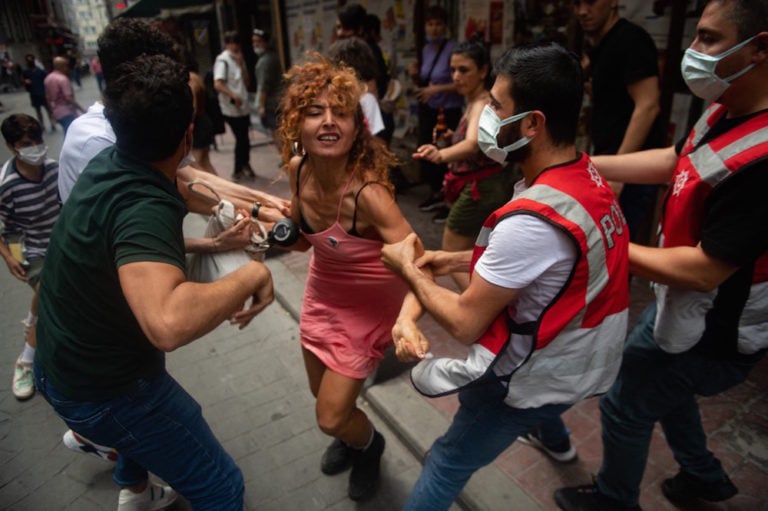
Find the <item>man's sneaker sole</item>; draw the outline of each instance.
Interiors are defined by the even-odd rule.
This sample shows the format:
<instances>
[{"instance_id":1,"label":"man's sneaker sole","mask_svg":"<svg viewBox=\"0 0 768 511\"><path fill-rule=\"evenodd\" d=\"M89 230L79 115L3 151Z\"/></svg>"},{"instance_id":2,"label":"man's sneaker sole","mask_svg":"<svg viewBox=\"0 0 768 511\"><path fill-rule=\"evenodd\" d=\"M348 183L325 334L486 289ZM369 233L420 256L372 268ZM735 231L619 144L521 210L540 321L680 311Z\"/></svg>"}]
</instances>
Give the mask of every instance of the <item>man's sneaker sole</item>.
<instances>
[{"instance_id":1,"label":"man's sneaker sole","mask_svg":"<svg viewBox=\"0 0 768 511\"><path fill-rule=\"evenodd\" d=\"M68 448L74 451L92 456L107 461L116 462L118 455L115 449L96 444L68 429L62 437L63 444Z\"/></svg>"},{"instance_id":2,"label":"man's sneaker sole","mask_svg":"<svg viewBox=\"0 0 768 511\"><path fill-rule=\"evenodd\" d=\"M156 484L150 482L144 492L140 493L134 493L127 489L121 489L118 501L118 511L156 511L165 510L177 500L178 494L169 486L164 486Z\"/></svg>"},{"instance_id":3,"label":"man's sneaker sole","mask_svg":"<svg viewBox=\"0 0 768 511\"><path fill-rule=\"evenodd\" d=\"M727 476L723 480L718 483L706 483L697 479L689 474L680 471L676 476L663 481L661 486L662 492L667 499L674 503L684 503L699 500L710 502L720 502L731 498L738 494L738 489Z\"/></svg>"},{"instance_id":4,"label":"man's sneaker sole","mask_svg":"<svg viewBox=\"0 0 768 511\"><path fill-rule=\"evenodd\" d=\"M518 437L518 441L535 448L541 451L554 460L561 463L569 463L577 459L578 455L577 452L573 446L569 446L568 450L563 452L559 452L552 450L547 447L536 437L530 434L526 434Z\"/></svg>"},{"instance_id":5,"label":"man's sneaker sole","mask_svg":"<svg viewBox=\"0 0 768 511\"><path fill-rule=\"evenodd\" d=\"M419 205L418 209L423 212L427 212L434 211L438 209L447 206L443 200L437 200L433 202L426 201Z\"/></svg>"}]
</instances>

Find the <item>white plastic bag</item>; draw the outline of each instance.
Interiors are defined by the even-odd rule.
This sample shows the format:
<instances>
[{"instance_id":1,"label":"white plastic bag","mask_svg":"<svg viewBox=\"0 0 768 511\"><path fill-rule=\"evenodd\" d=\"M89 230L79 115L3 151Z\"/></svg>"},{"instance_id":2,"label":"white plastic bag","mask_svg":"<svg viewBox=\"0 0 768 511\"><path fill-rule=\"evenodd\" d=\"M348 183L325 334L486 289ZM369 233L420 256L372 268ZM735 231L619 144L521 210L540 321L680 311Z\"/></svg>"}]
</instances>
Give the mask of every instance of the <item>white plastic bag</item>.
<instances>
[{"instance_id":1,"label":"white plastic bag","mask_svg":"<svg viewBox=\"0 0 768 511\"><path fill-rule=\"evenodd\" d=\"M204 283L215 281L236 270L252 260L263 261L265 252L268 247L266 230L258 220L253 219L254 227L257 231L252 234L252 243L243 249L239 249L223 252L190 254L187 258L187 278L191 281ZM243 217L236 214L235 207L230 201L221 199L215 191L203 182L193 181L188 185L191 191L194 185L200 185L209 189L219 201L209 219L204 236L208 238L213 238L223 231L231 227Z\"/></svg>"}]
</instances>

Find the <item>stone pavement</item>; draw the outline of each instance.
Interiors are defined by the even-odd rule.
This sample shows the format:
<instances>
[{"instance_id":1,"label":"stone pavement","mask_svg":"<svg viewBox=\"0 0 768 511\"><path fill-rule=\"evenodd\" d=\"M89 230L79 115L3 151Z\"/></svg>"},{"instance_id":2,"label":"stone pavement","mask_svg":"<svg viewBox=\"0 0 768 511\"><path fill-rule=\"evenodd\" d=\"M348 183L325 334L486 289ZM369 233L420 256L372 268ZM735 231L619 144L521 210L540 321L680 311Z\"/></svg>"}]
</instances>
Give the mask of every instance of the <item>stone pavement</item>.
<instances>
[{"instance_id":1,"label":"stone pavement","mask_svg":"<svg viewBox=\"0 0 768 511\"><path fill-rule=\"evenodd\" d=\"M455 395L434 400L421 397L411 387L406 366L388 357L359 402L388 440L382 466L382 485L373 501L357 504L346 498L346 475L324 477L319 470L319 459L329 440L315 427L313 398L309 392L299 350L297 321L309 257L308 253L273 253L266 259L275 280L277 300L243 332L224 324L203 338L168 355L168 369L199 402L215 433L243 470L246 481L246 502L249 509L292 510L400 509L420 471L420 461L434 439L445 431L457 406ZM13 362L21 347L21 320L27 311L31 291L0 269L0 396L0 509L25 510L91 510L114 509L118 491L111 481L111 464L68 451L59 439L66 428L40 396L19 404L9 390ZM517 443L472 478L455 509L489 510L555 510L550 492L561 485L585 483L598 468L601 455L599 415L595 398L574 407L564 415L580 457L577 463L558 466L531 448ZM742 493L727 503L705 509L768 510L768 362L756 369L748 382L719 397L701 400L705 426L712 440L710 448L719 456ZM659 482L678 470L658 429L654 435L641 503L646 510L675 509L660 495ZM272 145L263 145L264 137L254 132L251 159L259 178L245 184L288 197L286 178L280 179L277 153ZM416 206L426 192L422 187L414 187L398 197L399 204L429 249L439 246L441 231ZM427 316L421 321L436 353L460 355L464 348L452 340ZM222 175L231 174L232 140L228 135L217 137L218 151L212 151L212 161ZM0 95L5 107L32 114L24 93ZM637 280L633 286L633 312L634 316L648 300L647 286ZM87 77L78 97L85 107L95 98L93 78ZM190 234L201 233L205 220L191 214L184 228ZM60 132L45 137L55 156L60 146ZM0 160L8 157L4 146L0 148ZM181 502L176 509L188 508Z\"/></svg>"}]
</instances>

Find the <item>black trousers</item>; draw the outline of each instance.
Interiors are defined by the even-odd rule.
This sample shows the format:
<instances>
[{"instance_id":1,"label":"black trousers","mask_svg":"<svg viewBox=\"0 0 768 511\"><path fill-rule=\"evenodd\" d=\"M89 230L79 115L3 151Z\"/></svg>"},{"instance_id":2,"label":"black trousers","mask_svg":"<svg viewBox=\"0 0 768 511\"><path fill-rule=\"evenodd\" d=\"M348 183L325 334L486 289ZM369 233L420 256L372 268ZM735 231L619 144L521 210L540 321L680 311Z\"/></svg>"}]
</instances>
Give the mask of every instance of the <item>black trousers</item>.
<instances>
[{"instance_id":1,"label":"black trousers","mask_svg":"<svg viewBox=\"0 0 768 511\"><path fill-rule=\"evenodd\" d=\"M235 137L234 166L233 173L238 174L245 165L249 165L250 147L249 134L250 116L246 116L234 117L224 116L225 121L230 127Z\"/></svg>"}]
</instances>

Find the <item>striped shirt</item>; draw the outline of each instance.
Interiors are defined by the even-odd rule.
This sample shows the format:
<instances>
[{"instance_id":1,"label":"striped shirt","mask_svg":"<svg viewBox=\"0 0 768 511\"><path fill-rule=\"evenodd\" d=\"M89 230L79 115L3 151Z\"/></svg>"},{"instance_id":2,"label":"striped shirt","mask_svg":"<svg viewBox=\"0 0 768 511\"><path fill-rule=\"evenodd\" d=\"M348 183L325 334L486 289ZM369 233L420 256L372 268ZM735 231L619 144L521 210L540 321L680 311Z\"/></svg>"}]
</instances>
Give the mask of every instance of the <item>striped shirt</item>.
<instances>
[{"instance_id":1,"label":"striped shirt","mask_svg":"<svg viewBox=\"0 0 768 511\"><path fill-rule=\"evenodd\" d=\"M24 234L27 258L31 259L44 258L50 239L51 231L60 211L60 202L58 196L58 163L53 160L46 160L40 182L30 181L18 173L14 157L7 164L5 175L0 182L0 223L4 225L3 236L14 234Z\"/></svg>"}]
</instances>

